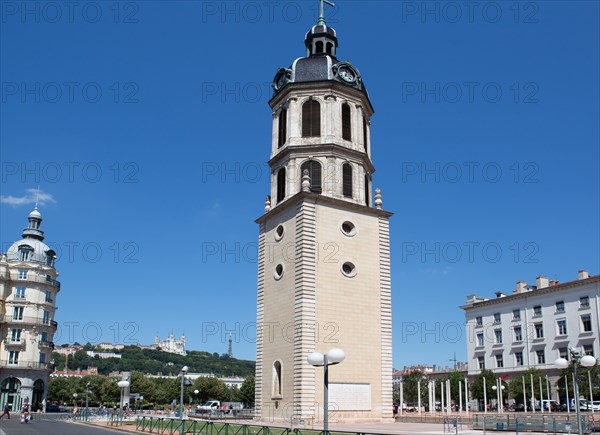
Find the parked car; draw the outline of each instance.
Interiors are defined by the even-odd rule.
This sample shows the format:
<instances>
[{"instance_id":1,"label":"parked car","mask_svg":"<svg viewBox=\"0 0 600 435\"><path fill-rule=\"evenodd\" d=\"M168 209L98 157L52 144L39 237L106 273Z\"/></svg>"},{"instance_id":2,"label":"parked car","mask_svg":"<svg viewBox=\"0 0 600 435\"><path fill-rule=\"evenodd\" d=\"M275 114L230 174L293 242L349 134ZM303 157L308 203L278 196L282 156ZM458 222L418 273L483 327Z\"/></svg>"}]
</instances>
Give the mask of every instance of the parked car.
<instances>
[{"instance_id":1,"label":"parked car","mask_svg":"<svg viewBox=\"0 0 600 435\"><path fill-rule=\"evenodd\" d=\"M54 413L65 412L59 405L51 403L50 403L46 405L46 412L49 413Z\"/></svg>"},{"instance_id":2,"label":"parked car","mask_svg":"<svg viewBox=\"0 0 600 435\"><path fill-rule=\"evenodd\" d=\"M218 411L221 406L221 402L216 400L209 400L204 404L200 406L197 407L197 410L202 412L211 411Z\"/></svg>"},{"instance_id":3,"label":"parked car","mask_svg":"<svg viewBox=\"0 0 600 435\"><path fill-rule=\"evenodd\" d=\"M592 411L590 410L596 411L600 411L600 401L595 401L591 402L585 399L581 399L579 400L580 406L580 410L585 411Z\"/></svg>"}]
</instances>

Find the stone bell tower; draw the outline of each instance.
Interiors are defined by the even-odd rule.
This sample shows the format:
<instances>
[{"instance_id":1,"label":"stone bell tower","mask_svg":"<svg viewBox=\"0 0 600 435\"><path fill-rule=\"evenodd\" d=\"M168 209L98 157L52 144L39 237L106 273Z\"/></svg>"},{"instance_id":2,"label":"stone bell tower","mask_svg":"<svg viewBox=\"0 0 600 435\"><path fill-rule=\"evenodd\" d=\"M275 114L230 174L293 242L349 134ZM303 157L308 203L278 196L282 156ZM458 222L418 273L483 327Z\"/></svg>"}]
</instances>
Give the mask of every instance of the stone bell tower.
<instances>
[{"instance_id":1,"label":"stone bell tower","mask_svg":"<svg viewBox=\"0 0 600 435\"><path fill-rule=\"evenodd\" d=\"M269 163L271 170L271 192L265 203L265 214L258 219L259 236L257 322L256 399L257 419L264 421L305 421L317 423L322 421L323 369L308 365L307 356L314 351L324 353L335 347L345 350L346 361L329 369L329 396L330 422L391 421L393 409L392 386L392 341L389 218L392 214L383 210L381 192L376 188L373 201L370 126L374 111L360 73L354 65L337 57L338 39L336 31L327 25L322 15L305 36L306 56L297 59L287 68L279 68L273 82L274 94L269 103L273 115L272 144Z\"/></svg>"}]
</instances>

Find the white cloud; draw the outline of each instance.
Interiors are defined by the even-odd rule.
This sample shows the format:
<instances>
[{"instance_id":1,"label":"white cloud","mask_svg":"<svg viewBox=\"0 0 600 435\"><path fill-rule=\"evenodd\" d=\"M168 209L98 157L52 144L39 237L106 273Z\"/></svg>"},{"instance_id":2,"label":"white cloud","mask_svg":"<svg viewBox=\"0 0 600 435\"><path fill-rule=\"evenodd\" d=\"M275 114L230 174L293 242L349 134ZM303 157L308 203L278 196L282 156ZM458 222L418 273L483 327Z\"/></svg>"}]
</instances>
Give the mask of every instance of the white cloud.
<instances>
[{"instance_id":1,"label":"white cloud","mask_svg":"<svg viewBox=\"0 0 600 435\"><path fill-rule=\"evenodd\" d=\"M31 204L35 204L36 200L41 205L45 205L51 203L56 203L57 201L53 198L52 194L44 192L40 190L38 194L38 189L26 189L26 195L22 196L15 196L7 195L9 196L0 195L0 203L9 205L15 207Z\"/></svg>"}]
</instances>

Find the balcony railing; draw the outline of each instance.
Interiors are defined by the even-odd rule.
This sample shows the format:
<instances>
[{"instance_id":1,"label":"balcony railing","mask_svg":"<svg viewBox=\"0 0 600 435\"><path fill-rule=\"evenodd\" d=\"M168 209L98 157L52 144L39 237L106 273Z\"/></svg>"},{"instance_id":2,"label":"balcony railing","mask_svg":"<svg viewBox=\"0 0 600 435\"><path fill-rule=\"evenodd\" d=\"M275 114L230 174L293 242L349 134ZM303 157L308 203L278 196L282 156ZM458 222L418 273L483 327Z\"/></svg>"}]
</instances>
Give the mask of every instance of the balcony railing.
<instances>
[{"instance_id":1,"label":"balcony railing","mask_svg":"<svg viewBox=\"0 0 600 435\"><path fill-rule=\"evenodd\" d=\"M39 345L39 346L44 347L49 347L53 349L55 348L55 344L51 341L45 340L40 340Z\"/></svg>"},{"instance_id":2,"label":"balcony railing","mask_svg":"<svg viewBox=\"0 0 600 435\"><path fill-rule=\"evenodd\" d=\"M47 275L45 281L51 285L55 287L60 289L61 284L60 283L59 281L48 277Z\"/></svg>"},{"instance_id":3,"label":"balcony railing","mask_svg":"<svg viewBox=\"0 0 600 435\"><path fill-rule=\"evenodd\" d=\"M46 275L41 275L31 271L28 271L27 276L22 278L17 274L13 274L10 279L14 281L26 281L42 283L47 284L59 289L61 285L59 281L51 278Z\"/></svg>"},{"instance_id":4,"label":"balcony railing","mask_svg":"<svg viewBox=\"0 0 600 435\"><path fill-rule=\"evenodd\" d=\"M16 317L9 315L0 314L0 322L12 323L19 324L33 324L37 325L39 324L44 325L48 325L56 328L58 325L56 321L43 318L33 317L28 316Z\"/></svg>"},{"instance_id":5,"label":"balcony railing","mask_svg":"<svg viewBox=\"0 0 600 435\"><path fill-rule=\"evenodd\" d=\"M5 338L4 343L6 347L15 348L20 348L21 350L25 349L26 344L26 340L23 339L18 341L14 341L10 339L6 339Z\"/></svg>"},{"instance_id":6,"label":"balcony railing","mask_svg":"<svg viewBox=\"0 0 600 435\"><path fill-rule=\"evenodd\" d=\"M4 369L9 369L13 368L20 369L41 369L54 370L54 363L42 363L38 362L22 361L12 362L8 360L0 360L0 366Z\"/></svg>"}]
</instances>

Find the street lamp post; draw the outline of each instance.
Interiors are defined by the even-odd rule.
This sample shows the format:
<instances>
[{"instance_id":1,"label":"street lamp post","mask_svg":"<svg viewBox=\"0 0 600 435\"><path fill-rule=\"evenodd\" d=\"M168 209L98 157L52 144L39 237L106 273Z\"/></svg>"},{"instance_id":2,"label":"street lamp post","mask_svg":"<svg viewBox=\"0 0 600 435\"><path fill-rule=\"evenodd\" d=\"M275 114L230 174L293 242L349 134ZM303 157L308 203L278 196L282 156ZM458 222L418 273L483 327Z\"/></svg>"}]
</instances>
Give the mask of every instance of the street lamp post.
<instances>
[{"instance_id":1,"label":"street lamp post","mask_svg":"<svg viewBox=\"0 0 600 435\"><path fill-rule=\"evenodd\" d=\"M195 389L194 392L194 405L197 401L197 398L200 391L197 389Z\"/></svg>"},{"instance_id":2,"label":"street lamp post","mask_svg":"<svg viewBox=\"0 0 600 435\"><path fill-rule=\"evenodd\" d=\"M88 415L88 411L89 403L88 398L89 390L90 382L86 383L86 391L85 389L86 397L86 416Z\"/></svg>"},{"instance_id":3,"label":"street lamp post","mask_svg":"<svg viewBox=\"0 0 600 435\"><path fill-rule=\"evenodd\" d=\"M596 359L592 356L588 355L582 356L580 352L573 348L568 348L572 361L573 361L574 381L574 386L575 404L577 416L578 428L578 434L582 435L583 431L580 408L579 395L579 389L577 373L578 366L578 362L581 362L582 366L589 368L596 364ZM568 367L569 363L565 358L558 358L554 363L556 367L564 369Z\"/></svg>"},{"instance_id":4,"label":"street lamp post","mask_svg":"<svg viewBox=\"0 0 600 435\"><path fill-rule=\"evenodd\" d=\"M121 390L120 407L119 414L122 414L124 405L124 392L125 388L129 387L130 384L128 380L125 379L120 381L117 384L118 386Z\"/></svg>"},{"instance_id":5,"label":"street lamp post","mask_svg":"<svg viewBox=\"0 0 600 435\"><path fill-rule=\"evenodd\" d=\"M180 420L180 435L184 435L183 409L184 391L184 383L185 375L186 375L188 371L188 367L184 366L181 370L181 383L180 404L179 414Z\"/></svg>"},{"instance_id":6,"label":"street lamp post","mask_svg":"<svg viewBox=\"0 0 600 435\"><path fill-rule=\"evenodd\" d=\"M76 407L77 409L77 399L78 395L75 391L75 393L73 393L74 407L74 412Z\"/></svg>"},{"instance_id":7,"label":"street lamp post","mask_svg":"<svg viewBox=\"0 0 600 435\"><path fill-rule=\"evenodd\" d=\"M492 386L492 388L497 394L497 413L503 413L503 391L505 387L499 377L497 380L497 385Z\"/></svg>"},{"instance_id":8,"label":"street lamp post","mask_svg":"<svg viewBox=\"0 0 600 435\"><path fill-rule=\"evenodd\" d=\"M345 359L345 354L343 350L338 348L333 348L324 355L318 352L314 352L308 355L307 359L308 363L315 367L322 366L324 367L324 406L323 425L324 429L323 431L324 435L328 435L328 366L340 363Z\"/></svg>"}]
</instances>

